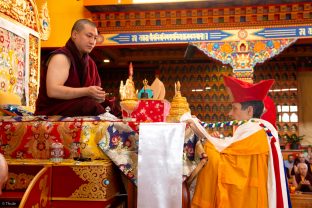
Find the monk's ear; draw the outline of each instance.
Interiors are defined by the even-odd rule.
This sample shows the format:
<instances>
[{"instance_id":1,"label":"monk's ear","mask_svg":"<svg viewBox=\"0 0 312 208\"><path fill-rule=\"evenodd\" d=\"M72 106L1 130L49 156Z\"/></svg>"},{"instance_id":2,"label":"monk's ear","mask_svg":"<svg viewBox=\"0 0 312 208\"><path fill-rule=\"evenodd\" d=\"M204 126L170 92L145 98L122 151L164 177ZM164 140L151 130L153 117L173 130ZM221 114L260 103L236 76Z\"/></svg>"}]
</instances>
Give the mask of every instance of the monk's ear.
<instances>
[{"instance_id":1,"label":"monk's ear","mask_svg":"<svg viewBox=\"0 0 312 208\"><path fill-rule=\"evenodd\" d=\"M252 106L248 106L247 108L247 112L251 119L253 116L253 110L254 110Z\"/></svg>"},{"instance_id":2,"label":"monk's ear","mask_svg":"<svg viewBox=\"0 0 312 208\"><path fill-rule=\"evenodd\" d=\"M76 37L78 33L78 32L74 30L74 32L73 30L71 37L72 35L72 39L76 39Z\"/></svg>"}]
</instances>

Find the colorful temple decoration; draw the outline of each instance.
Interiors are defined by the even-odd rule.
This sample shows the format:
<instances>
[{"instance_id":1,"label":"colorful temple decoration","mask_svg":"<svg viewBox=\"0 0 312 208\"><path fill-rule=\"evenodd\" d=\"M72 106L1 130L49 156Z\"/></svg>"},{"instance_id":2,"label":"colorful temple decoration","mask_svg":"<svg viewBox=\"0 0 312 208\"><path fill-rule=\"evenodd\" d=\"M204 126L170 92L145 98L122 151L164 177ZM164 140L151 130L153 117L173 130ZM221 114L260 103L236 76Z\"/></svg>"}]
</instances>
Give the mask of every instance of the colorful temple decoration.
<instances>
[{"instance_id":1,"label":"colorful temple decoration","mask_svg":"<svg viewBox=\"0 0 312 208\"><path fill-rule=\"evenodd\" d=\"M92 20L97 23L100 33L105 33L110 34L117 33L121 31L125 32L138 31L179 31L192 28L192 32L199 30L205 30L209 29L214 30L217 28L245 28L250 27L255 28L293 25L297 26L304 25L310 25L312 17L310 14L312 9L310 1L300 2L297 1L295 4L287 3L290 1L285 1L281 4L274 4L266 6L261 5L245 6L238 6L234 7L229 4L223 6L212 8L208 7L213 3L208 3L202 0L202 6L194 7L195 2L188 3L193 5L187 8L177 8L155 9L148 8L146 4L140 7L137 5L138 11L131 9L123 9L121 12L114 9L101 9L99 5L98 1L94 1L92 6L90 1L84 1L84 6L91 11L97 11L92 13ZM118 4L123 4L123 7L131 6L133 9L133 5L129 5L129 1L119 1Z\"/></svg>"},{"instance_id":2,"label":"colorful temple decoration","mask_svg":"<svg viewBox=\"0 0 312 208\"><path fill-rule=\"evenodd\" d=\"M49 36L50 32L50 19L48 11L47 0L40 1L28 0L17 0L19 1L11 0L0 0L0 12L8 17L13 19L25 26L35 31L40 33L42 40L47 40ZM38 9L36 2L41 2L40 11Z\"/></svg>"},{"instance_id":3,"label":"colorful temple decoration","mask_svg":"<svg viewBox=\"0 0 312 208\"><path fill-rule=\"evenodd\" d=\"M36 98L37 100L37 95L39 88L39 70L37 70L41 67L39 66L40 54L39 56L40 52L39 42L40 40L36 37L30 34L29 39L29 50L30 48L29 55L29 74L28 79L29 77L28 84L28 96L25 98L28 99L26 103L29 103L29 106L35 106Z\"/></svg>"},{"instance_id":4,"label":"colorful temple decoration","mask_svg":"<svg viewBox=\"0 0 312 208\"><path fill-rule=\"evenodd\" d=\"M2 27L1 25L0 30L1 37L0 46L0 86L0 90L3 91L16 94L22 98L26 96L26 93L24 89L25 83L25 73L26 59L25 54L26 42L26 38L18 35ZM1 24L1 18L0 21Z\"/></svg>"},{"instance_id":5,"label":"colorful temple decoration","mask_svg":"<svg viewBox=\"0 0 312 208\"><path fill-rule=\"evenodd\" d=\"M50 35L51 30L50 23L50 19L49 15L48 8L47 0L45 0L41 6L41 8L39 12L40 29L41 39L44 40L48 40L48 39Z\"/></svg>"},{"instance_id":6,"label":"colorful temple decoration","mask_svg":"<svg viewBox=\"0 0 312 208\"><path fill-rule=\"evenodd\" d=\"M99 44L103 46L114 45L124 45L159 44L183 43L204 42L222 42L242 40L261 40L284 39L311 38L312 36L312 26L284 26L282 27L269 28L247 29L217 29L194 30L190 31L185 29L184 30L168 31L164 30L160 31L154 31L152 30L148 32L135 31L118 33L101 33L101 37L103 37L103 41Z\"/></svg>"},{"instance_id":7,"label":"colorful temple decoration","mask_svg":"<svg viewBox=\"0 0 312 208\"><path fill-rule=\"evenodd\" d=\"M21 99L22 105L27 106L34 107L38 92L39 86L39 82L40 40L47 40L50 33L50 20L46 0L40 1L40 5L38 5L32 0L21 0L17 1L9 0L8 1L0 0L0 14L2 14L0 18L0 48L0 90L12 94L18 95ZM12 20L13 20L21 24L15 24ZM38 12L38 6L41 8Z\"/></svg>"},{"instance_id":8,"label":"colorful temple decoration","mask_svg":"<svg viewBox=\"0 0 312 208\"><path fill-rule=\"evenodd\" d=\"M38 31L38 18L37 13L38 15L36 4L31 0L21 0L17 1L13 0L0 0L0 12L13 19L27 27L28 27L36 31Z\"/></svg>"},{"instance_id":9,"label":"colorful temple decoration","mask_svg":"<svg viewBox=\"0 0 312 208\"><path fill-rule=\"evenodd\" d=\"M282 39L260 40L246 40L226 42L199 42L191 43L202 51L208 56L215 59L220 61L224 64L230 64L233 68L234 76L242 80L251 81L253 77L254 66L258 63L262 63L268 59L273 57L281 52L291 44L294 43L297 39L288 38L290 39Z\"/></svg>"}]
</instances>

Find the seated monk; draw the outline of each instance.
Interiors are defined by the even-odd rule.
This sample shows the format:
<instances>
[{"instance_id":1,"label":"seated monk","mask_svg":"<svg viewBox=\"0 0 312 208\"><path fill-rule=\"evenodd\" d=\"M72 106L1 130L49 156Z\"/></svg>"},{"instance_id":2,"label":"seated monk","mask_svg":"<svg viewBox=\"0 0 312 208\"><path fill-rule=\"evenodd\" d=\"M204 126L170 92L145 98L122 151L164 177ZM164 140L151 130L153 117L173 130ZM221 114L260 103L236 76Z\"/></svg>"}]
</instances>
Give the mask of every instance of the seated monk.
<instances>
[{"instance_id":1,"label":"seated monk","mask_svg":"<svg viewBox=\"0 0 312 208\"><path fill-rule=\"evenodd\" d=\"M102 114L106 111L101 104L105 99L106 92L100 87L101 81L95 63L89 55L89 54L95 46L98 33L95 23L92 22L86 19L81 19L76 21L72 29L70 38L64 47L58 49L52 52L49 56L41 71L39 95L36 104L35 115L51 115L74 116L89 116Z\"/></svg>"},{"instance_id":2,"label":"seated monk","mask_svg":"<svg viewBox=\"0 0 312 208\"><path fill-rule=\"evenodd\" d=\"M295 174L293 182L295 187L297 191L308 192L312 192L312 175L308 173L308 167L306 163L298 163L298 172L299 173Z\"/></svg>"}]
</instances>

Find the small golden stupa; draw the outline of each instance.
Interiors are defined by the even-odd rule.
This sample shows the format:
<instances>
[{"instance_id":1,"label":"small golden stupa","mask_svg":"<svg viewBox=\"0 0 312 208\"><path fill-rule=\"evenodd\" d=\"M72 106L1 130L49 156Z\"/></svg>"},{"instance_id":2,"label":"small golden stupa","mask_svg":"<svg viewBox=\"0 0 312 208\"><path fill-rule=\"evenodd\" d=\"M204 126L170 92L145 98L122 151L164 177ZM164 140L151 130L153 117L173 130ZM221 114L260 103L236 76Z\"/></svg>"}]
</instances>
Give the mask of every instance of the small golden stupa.
<instances>
[{"instance_id":1,"label":"small golden stupa","mask_svg":"<svg viewBox=\"0 0 312 208\"><path fill-rule=\"evenodd\" d=\"M169 114L166 119L167 122L178 122L180 121L180 117L187 112L190 112L189 104L188 103L186 97L182 97L181 92L181 86L179 80L176 84L175 82L175 95L172 100L170 109Z\"/></svg>"}]
</instances>

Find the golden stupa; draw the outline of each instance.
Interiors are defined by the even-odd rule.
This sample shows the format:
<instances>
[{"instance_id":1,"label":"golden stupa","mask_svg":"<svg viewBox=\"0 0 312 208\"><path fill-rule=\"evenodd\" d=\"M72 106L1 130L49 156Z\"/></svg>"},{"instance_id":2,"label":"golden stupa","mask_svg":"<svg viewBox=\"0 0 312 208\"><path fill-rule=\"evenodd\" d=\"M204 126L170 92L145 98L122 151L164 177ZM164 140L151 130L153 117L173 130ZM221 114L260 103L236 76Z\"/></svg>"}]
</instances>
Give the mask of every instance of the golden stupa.
<instances>
[{"instance_id":1,"label":"golden stupa","mask_svg":"<svg viewBox=\"0 0 312 208\"><path fill-rule=\"evenodd\" d=\"M175 82L175 95L172 100L170 109L169 114L166 119L167 122L179 122L182 115L190 111L189 105L186 98L181 95L181 86L179 80L176 84Z\"/></svg>"}]
</instances>

